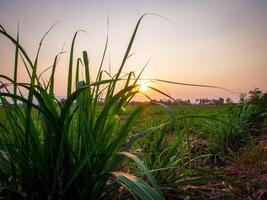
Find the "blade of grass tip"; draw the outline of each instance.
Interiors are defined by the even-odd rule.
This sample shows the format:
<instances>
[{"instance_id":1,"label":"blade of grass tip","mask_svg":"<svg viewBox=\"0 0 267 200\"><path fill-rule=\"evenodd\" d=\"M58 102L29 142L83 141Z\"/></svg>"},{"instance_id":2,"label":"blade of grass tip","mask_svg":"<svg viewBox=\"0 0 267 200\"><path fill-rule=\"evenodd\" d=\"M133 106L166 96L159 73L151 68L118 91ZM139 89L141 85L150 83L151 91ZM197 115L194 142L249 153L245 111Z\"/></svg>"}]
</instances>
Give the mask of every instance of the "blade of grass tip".
<instances>
[{"instance_id":1,"label":"blade of grass tip","mask_svg":"<svg viewBox=\"0 0 267 200\"><path fill-rule=\"evenodd\" d=\"M91 88L90 86L86 92L83 96L83 100L85 107L86 112L87 112L86 117L89 122L90 120L90 115L88 115L88 112L91 112L91 107L92 99L91 101L92 96L91 92ZM86 85L90 85L91 80L90 79L89 62L88 55L86 51L83 51L83 61L85 69L85 75Z\"/></svg>"},{"instance_id":2,"label":"blade of grass tip","mask_svg":"<svg viewBox=\"0 0 267 200\"><path fill-rule=\"evenodd\" d=\"M134 75L135 77L134 72L130 72L127 76L124 88L127 88L129 85L133 75L134 78Z\"/></svg>"},{"instance_id":3,"label":"blade of grass tip","mask_svg":"<svg viewBox=\"0 0 267 200\"><path fill-rule=\"evenodd\" d=\"M35 82L35 78L38 83L39 84L40 84L39 77L41 76L37 76L37 65L40 52L42 45L43 42L45 38L54 27L59 21L56 21L43 36L40 41L39 44L39 45L35 59L34 63L33 72L35 77L34 80Z\"/></svg>"},{"instance_id":4,"label":"blade of grass tip","mask_svg":"<svg viewBox=\"0 0 267 200\"><path fill-rule=\"evenodd\" d=\"M101 74L105 73L110 79L112 79L112 75L107 71L106 70L102 70L100 74L103 73ZM100 78L100 80L101 80L101 79Z\"/></svg>"},{"instance_id":5,"label":"blade of grass tip","mask_svg":"<svg viewBox=\"0 0 267 200\"><path fill-rule=\"evenodd\" d=\"M45 33L40 42L39 45L36 56L33 67L31 77L30 83L30 87L28 97L28 101L31 102L33 101L33 96L35 84L35 82L36 78L39 84L39 82L37 76L37 66L39 54L41 49L42 43L44 39L52 29L57 23L57 22L53 24L49 30ZM32 105L28 103L26 108L26 112L25 129L25 139L27 142L29 135L30 131L30 127L31 111Z\"/></svg>"},{"instance_id":6,"label":"blade of grass tip","mask_svg":"<svg viewBox=\"0 0 267 200\"><path fill-rule=\"evenodd\" d=\"M19 23L17 29L17 40L15 54L14 72L14 78L13 76L14 84L13 91L14 95L17 95L17 75L18 67L17 69L18 65L18 58L19 46L18 48L19 40ZM13 100L15 104L16 105L17 105L17 101L18 100L14 99Z\"/></svg>"},{"instance_id":7,"label":"blade of grass tip","mask_svg":"<svg viewBox=\"0 0 267 200\"><path fill-rule=\"evenodd\" d=\"M89 62L88 55L86 51L83 51L83 59L85 70L85 81L87 85L90 84L90 79L89 66Z\"/></svg>"},{"instance_id":8,"label":"blade of grass tip","mask_svg":"<svg viewBox=\"0 0 267 200\"><path fill-rule=\"evenodd\" d=\"M38 79L43 79L43 77L42 77L45 72L46 72L53 67L53 66L53 65L46 68L39 74Z\"/></svg>"},{"instance_id":9,"label":"blade of grass tip","mask_svg":"<svg viewBox=\"0 0 267 200\"><path fill-rule=\"evenodd\" d=\"M134 55L136 54L136 52L132 52L134 53L129 54L127 58L128 59Z\"/></svg>"},{"instance_id":10,"label":"blade of grass tip","mask_svg":"<svg viewBox=\"0 0 267 200\"><path fill-rule=\"evenodd\" d=\"M54 60L54 62L52 66L52 71L49 81L48 87L50 86L49 90L49 94L52 95L54 95L54 82L55 70L60 58L61 54L63 54L67 52L63 50L64 49L64 45L63 44L62 50L62 51L57 54Z\"/></svg>"},{"instance_id":11,"label":"blade of grass tip","mask_svg":"<svg viewBox=\"0 0 267 200\"><path fill-rule=\"evenodd\" d=\"M55 71L57 63L58 56L57 54L54 60L54 62L52 68L52 73L51 74L49 84L50 82L49 94L52 96L54 96L54 81Z\"/></svg>"},{"instance_id":12,"label":"blade of grass tip","mask_svg":"<svg viewBox=\"0 0 267 200\"><path fill-rule=\"evenodd\" d=\"M22 60L25 68L30 79L31 75L31 74L26 62L24 58L23 59L23 55L19 52L20 57Z\"/></svg>"},{"instance_id":13,"label":"blade of grass tip","mask_svg":"<svg viewBox=\"0 0 267 200\"><path fill-rule=\"evenodd\" d=\"M129 98L123 98L117 103L117 107L116 109L117 111L120 110L122 105L130 101L130 98L131 100L134 95L132 95L132 98L130 95ZM126 80L125 78L126 81L124 85L124 88L127 88L129 85L132 78L131 79L132 75L134 78L135 76L134 72L130 72L127 76L126 74L127 78ZM129 93L133 91L129 90Z\"/></svg>"},{"instance_id":14,"label":"blade of grass tip","mask_svg":"<svg viewBox=\"0 0 267 200\"><path fill-rule=\"evenodd\" d=\"M107 19L107 33L106 38L105 45L101 61L98 71L96 79L96 83L98 81L100 73L102 69L106 53L108 45L109 39L109 16Z\"/></svg>"},{"instance_id":15,"label":"blade of grass tip","mask_svg":"<svg viewBox=\"0 0 267 200\"><path fill-rule=\"evenodd\" d=\"M47 85L50 83L47 81L48 80L42 77L41 78L43 88L47 88Z\"/></svg>"},{"instance_id":16,"label":"blade of grass tip","mask_svg":"<svg viewBox=\"0 0 267 200\"><path fill-rule=\"evenodd\" d=\"M4 35L6 37L13 43L16 45L18 45L18 47L20 51L26 59L28 63L29 63L32 68L33 68L33 64L31 60L24 49L23 48L18 42L17 44L17 40L12 37L8 32L7 33L3 27L1 31L0 29L0 34Z\"/></svg>"},{"instance_id":17,"label":"blade of grass tip","mask_svg":"<svg viewBox=\"0 0 267 200\"><path fill-rule=\"evenodd\" d=\"M68 98L71 94L72 88L72 78L73 62L73 58L74 48L75 42L77 35L79 32L78 30L74 35L71 46L71 48L69 62L68 80L67 89L67 96Z\"/></svg>"},{"instance_id":18,"label":"blade of grass tip","mask_svg":"<svg viewBox=\"0 0 267 200\"><path fill-rule=\"evenodd\" d=\"M126 105L133 99L135 95L133 95L129 98L128 99L126 103ZM135 78L135 75L133 71L132 73ZM135 84L136 83L132 84L135 85ZM138 91L135 92L138 93ZM129 78L131 79L130 76Z\"/></svg>"},{"instance_id":19,"label":"blade of grass tip","mask_svg":"<svg viewBox=\"0 0 267 200\"><path fill-rule=\"evenodd\" d=\"M136 34L140 25L141 22L144 17L148 15L152 15L160 17L172 23L173 24L174 24L171 20L167 18L157 14L153 13L147 13L143 15L139 18L139 19L136 25L133 33L131 37L130 41L128 45L125 53L121 64L117 74L115 78L115 80L119 79L121 73L127 59L130 53L130 51L131 49L136 36ZM116 81L115 81L113 85L112 91L111 92L113 93L115 87ZM177 26L176 23L175 26Z\"/></svg>"},{"instance_id":20,"label":"blade of grass tip","mask_svg":"<svg viewBox=\"0 0 267 200\"><path fill-rule=\"evenodd\" d=\"M52 72L50 76L49 81L46 87L45 86L46 90L47 90L49 86L53 85L52 86L51 88L50 86L49 93L51 95L53 95L54 85L54 80L55 70L60 58L61 54L66 53L66 52L62 50L62 51L57 54L54 60L54 61L53 65L47 68L40 73L39 78L40 79L43 73L44 73L50 69L51 68L52 68Z\"/></svg>"},{"instance_id":21,"label":"blade of grass tip","mask_svg":"<svg viewBox=\"0 0 267 200\"><path fill-rule=\"evenodd\" d=\"M115 80L113 84L112 83L111 87L109 91L109 94L106 96L111 96L114 92L116 84L116 82L117 82L119 78L123 68L129 55L131 49L137 32L140 24L143 18L147 15L149 14L145 14L143 15L139 18L139 19L137 23L130 39L130 41L128 45L125 53L121 64L117 73L115 76L114 80Z\"/></svg>"},{"instance_id":22,"label":"blade of grass tip","mask_svg":"<svg viewBox=\"0 0 267 200\"><path fill-rule=\"evenodd\" d=\"M141 16L138 21L136 25L133 33L131 37L130 41L128 45L125 53L121 64L115 79L118 79L124 66L128 56L129 56L130 51L132 46L135 39L135 37L137 33L139 26L142 20L147 14L145 14Z\"/></svg>"},{"instance_id":23,"label":"blade of grass tip","mask_svg":"<svg viewBox=\"0 0 267 200\"><path fill-rule=\"evenodd\" d=\"M141 71L138 75L137 78L134 79L134 81L133 85L136 85L138 80L139 80L143 72L147 66L151 59L150 57L149 59L144 66ZM127 102L127 104L132 100L134 96L133 96L130 98L129 99ZM153 100L145 94L144 95L149 99L150 99L151 102Z\"/></svg>"},{"instance_id":24,"label":"blade of grass tip","mask_svg":"<svg viewBox=\"0 0 267 200\"><path fill-rule=\"evenodd\" d=\"M151 59L150 57L143 67L141 71L134 82L135 85L140 78L143 72L148 65L151 60Z\"/></svg>"},{"instance_id":25,"label":"blade of grass tip","mask_svg":"<svg viewBox=\"0 0 267 200\"><path fill-rule=\"evenodd\" d=\"M107 33L106 38L105 45L103 53L101 60L101 61L98 71L96 78L96 81L94 82L98 82L102 77L101 78L102 73L101 73L104 61L106 54L107 49L109 40L109 16L107 19ZM97 97L99 92L99 88L100 86L98 85L93 88L92 95L95 95L95 102L94 107L96 106L97 102Z\"/></svg>"},{"instance_id":26,"label":"blade of grass tip","mask_svg":"<svg viewBox=\"0 0 267 200\"><path fill-rule=\"evenodd\" d=\"M13 83L13 80L10 78L4 75L0 74L0 78L1 78L10 82ZM3 85L7 83L3 83L1 80L1 84Z\"/></svg>"},{"instance_id":27,"label":"blade of grass tip","mask_svg":"<svg viewBox=\"0 0 267 200\"><path fill-rule=\"evenodd\" d=\"M78 58L76 64L76 80L75 78L76 86L76 91L78 89L78 85L77 85L79 81L79 76L80 66L80 62L82 62L80 58Z\"/></svg>"}]
</instances>

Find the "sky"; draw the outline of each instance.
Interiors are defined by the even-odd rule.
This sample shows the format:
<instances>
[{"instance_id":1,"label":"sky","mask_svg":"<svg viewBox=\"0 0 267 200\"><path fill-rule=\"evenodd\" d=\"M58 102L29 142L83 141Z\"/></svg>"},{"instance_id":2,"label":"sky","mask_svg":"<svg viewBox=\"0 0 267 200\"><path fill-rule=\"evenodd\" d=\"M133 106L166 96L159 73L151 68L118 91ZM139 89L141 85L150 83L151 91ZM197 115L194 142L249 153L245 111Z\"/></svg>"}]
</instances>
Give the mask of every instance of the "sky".
<instances>
[{"instance_id":1,"label":"sky","mask_svg":"<svg viewBox=\"0 0 267 200\"><path fill-rule=\"evenodd\" d=\"M150 61L141 78L147 79L154 78L172 81L198 84L215 85L235 91L236 93L227 92L222 90L155 83L150 83L175 98L184 99L230 97L234 100L238 100L240 92L246 92L256 87L267 90L267 1L263 0L142 0L132 1L128 0L53 0L0 0L0 23L11 35L16 35L18 23L20 32L20 41L33 60L36 53L40 40L44 34L55 22L59 21L44 40L38 67L38 73L52 65L55 55L63 49L68 52L61 56L56 73L56 96L66 96L66 85L69 50L74 33L78 30L86 30L78 34L77 43L75 47L75 58L81 57L83 49L89 52L92 75L96 73L101 60L107 33L107 22L109 18L109 43L104 68L115 73L121 62L128 43L138 19L145 13L155 13L168 18L171 22L158 16L150 15L146 16L142 22L132 49L133 55L127 61L124 73L132 71L139 72L150 58ZM4 37L0 36L0 74L12 76L14 63L14 46ZM27 81L26 73L20 60L19 81ZM147 94L156 99L165 98L148 89Z\"/></svg>"}]
</instances>

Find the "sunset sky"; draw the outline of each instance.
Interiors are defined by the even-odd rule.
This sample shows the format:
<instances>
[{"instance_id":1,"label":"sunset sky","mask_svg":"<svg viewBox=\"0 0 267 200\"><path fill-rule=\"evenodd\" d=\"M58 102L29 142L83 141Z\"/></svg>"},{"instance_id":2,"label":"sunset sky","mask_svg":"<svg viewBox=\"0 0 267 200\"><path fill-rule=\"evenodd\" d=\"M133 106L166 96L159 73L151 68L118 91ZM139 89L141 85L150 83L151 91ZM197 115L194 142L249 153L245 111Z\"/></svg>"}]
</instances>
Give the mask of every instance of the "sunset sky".
<instances>
[{"instance_id":1,"label":"sunset sky","mask_svg":"<svg viewBox=\"0 0 267 200\"><path fill-rule=\"evenodd\" d=\"M40 40L45 32L59 19L59 22L44 40L38 70L39 72L53 64L54 56L63 49L69 51L74 32L81 29L87 31L79 33L75 50L75 57L81 56L82 50L87 50L90 56L90 64L94 75L99 65L104 47L107 30L107 18L109 18L109 43L105 66L108 71L110 62L111 71L115 73L122 59L135 25L142 14L153 12L170 19L173 23L156 16L147 16L142 23L132 50L133 55L126 63L125 73L132 71L140 71L147 61L151 58L142 78L157 78L172 81L220 86L237 92L245 92L256 87L267 90L267 0L157 0L153 1L139 0L132 1L124 0L75 0L0 0L0 24L15 37L18 21L20 28L20 37L21 43L29 54L34 58ZM239 98L238 94L216 89L200 88L152 83L156 86L175 98L188 99L220 97L230 97L235 100ZM2 36L0 36L0 74L12 76L14 61L14 46ZM56 96L62 96L66 95L66 87L68 60L68 52L61 57L56 74ZM19 75L19 81L25 81L26 74L22 66ZM164 98L148 91L147 91L154 98Z\"/></svg>"}]
</instances>

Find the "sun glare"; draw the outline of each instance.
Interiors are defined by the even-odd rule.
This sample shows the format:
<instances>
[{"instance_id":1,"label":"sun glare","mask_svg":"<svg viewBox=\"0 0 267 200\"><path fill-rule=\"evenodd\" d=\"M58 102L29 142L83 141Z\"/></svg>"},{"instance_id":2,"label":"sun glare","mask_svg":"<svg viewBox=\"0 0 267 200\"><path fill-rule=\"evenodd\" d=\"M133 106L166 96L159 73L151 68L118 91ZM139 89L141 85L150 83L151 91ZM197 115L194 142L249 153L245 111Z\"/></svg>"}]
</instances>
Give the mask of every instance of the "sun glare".
<instances>
[{"instance_id":1,"label":"sun glare","mask_svg":"<svg viewBox=\"0 0 267 200\"><path fill-rule=\"evenodd\" d=\"M140 85L139 90L141 92L145 92L149 89L148 84L146 81L140 81L139 84Z\"/></svg>"}]
</instances>

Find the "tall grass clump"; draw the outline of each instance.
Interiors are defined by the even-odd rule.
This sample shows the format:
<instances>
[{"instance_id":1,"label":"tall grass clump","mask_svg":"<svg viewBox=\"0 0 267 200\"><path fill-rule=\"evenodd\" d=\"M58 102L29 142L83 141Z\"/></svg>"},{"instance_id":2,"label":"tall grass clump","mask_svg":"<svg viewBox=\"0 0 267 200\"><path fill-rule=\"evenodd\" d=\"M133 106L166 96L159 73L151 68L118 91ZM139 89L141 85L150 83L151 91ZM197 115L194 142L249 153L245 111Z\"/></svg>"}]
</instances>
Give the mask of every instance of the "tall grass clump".
<instances>
[{"instance_id":1,"label":"tall grass clump","mask_svg":"<svg viewBox=\"0 0 267 200\"><path fill-rule=\"evenodd\" d=\"M254 121L256 114L257 116L257 111L254 105L248 104L237 106L231 108L226 112L216 116L213 116L213 119L202 119L202 124L198 130L202 133L203 137L207 139L209 148L209 152L212 154L230 153L237 150L242 146L246 145L250 139L254 136L259 134L260 128Z\"/></svg>"},{"instance_id":2,"label":"tall grass clump","mask_svg":"<svg viewBox=\"0 0 267 200\"><path fill-rule=\"evenodd\" d=\"M197 199L206 199L203 195L202 191L212 191L215 189L211 186L206 185L209 182L213 182L222 180L231 181L217 171L209 169L203 169L196 164L199 163L204 159L212 155L207 153L199 155L191 149L191 152L188 152L188 145L187 140L188 130L182 125L184 125L183 121L192 119L205 118L202 116L193 116L185 115L187 116L176 117L177 127L176 127L168 121L163 120L159 127L155 129L158 119L146 122L147 126L151 126L152 135L151 133L137 145L136 151L137 155L141 158L150 169L155 178L164 190L167 199L184 199L188 198ZM194 142L190 131L190 143L194 144ZM189 128L193 125L188 123ZM132 166L134 169L135 165Z\"/></svg>"},{"instance_id":3,"label":"tall grass clump","mask_svg":"<svg viewBox=\"0 0 267 200\"><path fill-rule=\"evenodd\" d=\"M138 86L137 81L141 74L136 75L131 71L126 77L121 75L134 41L142 16L137 23L119 69L115 75L108 74L109 78L105 78L107 73L102 67L107 47L108 37L100 66L94 81L91 75L88 55L86 51L82 51L82 57L74 60L74 52L75 42L78 32L74 36L69 54L69 58L67 90L67 96L65 102L61 102L54 96L55 80L55 71L58 63L59 55L55 57L51 70L51 74L48 81L44 81L38 73L38 59L44 37L41 41L35 59L31 60L19 41L19 31L16 37L11 36L1 25L0 34L15 45L15 64L13 77L1 76L0 97L5 115L5 119L0 125L0 196L5 199L115 199L130 194L136 199L164 199L159 187L154 178L141 160L127 151L145 134L137 134L129 139L129 133L138 118L148 105L143 104L138 106L129 113L129 117L122 122L121 117L127 104L138 92ZM29 83L22 83L17 80L18 59L22 60L29 76ZM126 158L136 163L145 181L136 175L127 173ZM80 67L84 67L84 80L79 79ZM27 93L27 98L22 94L21 89ZM118 86L118 82L123 83L123 87ZM104 96L104 100L100 102L100 98ZM76 78L72 80L75 72Z\"/></svg>"}]
</instances>

